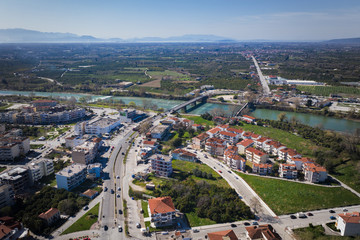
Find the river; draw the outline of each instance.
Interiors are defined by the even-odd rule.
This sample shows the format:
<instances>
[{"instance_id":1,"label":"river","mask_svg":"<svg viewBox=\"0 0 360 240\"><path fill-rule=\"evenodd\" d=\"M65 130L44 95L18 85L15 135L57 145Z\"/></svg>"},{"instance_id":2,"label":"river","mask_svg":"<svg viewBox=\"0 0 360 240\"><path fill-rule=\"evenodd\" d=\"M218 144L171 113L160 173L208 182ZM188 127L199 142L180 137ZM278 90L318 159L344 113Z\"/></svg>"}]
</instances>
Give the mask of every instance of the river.
<instances>
[{"instance_id":1,"label":"river","mask_svg":"<svg viewBox=\"0 0 360 240\"><path fill-rule=\"evenodd\" d=\"M282 111L266 109L256 109L251 115L257 118L267 119L272 120L277 120L278 115L283 112L285 112L288 120L289 120L294 116L302 123L313 127L320 126L324 129L332 130L342 132L347 132L352 133L358 128L360 128L360 122L343 119L334 118L306 113L301 113Z\"/></svg>"},{"instance_id":2,"label":"river","mask_svg":"<svg viewBox=\"0 0 360 240\"><path fill-rule=\"evenodd\" d=\"M167 110L183 102L180 100L172 100L148 98L134 97L126 97L106 96L76 93L41 92L21 91L12 91L0 90L0 95L23 95L27 96L31 95L38 96L60 98L68 98L74 97L79 100L82 97L90 97L92 102L101 99L105 99L108 101L121 99L126 104L133 102L138 106L142 106L146 101L156 105L159 108L163 108ZM343 119L334 118L311 114L288 112L285 111L287 118L290 120L292 116L295 116L301 123L312 126L321 126L325 129L333 130L343 132L353 132L356 128L360 128L360 122ZM206 103L187 113L198 115L211 111L216 108L219 108L228 111L229 105L210 103ZM257 109L251 113L254 117L273 120L277 120L277 116L283 111L264 109Z\"/></svg>"}]
</instances>

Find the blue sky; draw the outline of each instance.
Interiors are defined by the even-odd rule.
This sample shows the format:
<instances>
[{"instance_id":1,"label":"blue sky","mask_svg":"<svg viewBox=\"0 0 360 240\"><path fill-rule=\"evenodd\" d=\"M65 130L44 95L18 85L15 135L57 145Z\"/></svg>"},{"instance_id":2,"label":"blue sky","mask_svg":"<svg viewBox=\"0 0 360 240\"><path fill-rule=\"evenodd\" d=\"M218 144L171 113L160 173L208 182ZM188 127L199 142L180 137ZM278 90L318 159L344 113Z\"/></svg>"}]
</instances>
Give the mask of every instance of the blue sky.
<instances>
[{"instance_id":1,"label":"blue sky","mask_svg":"<svg viewBox=\"0 0 360 240\"><path fill-rule=\"evenodd\" d=\"M83 35L91 35L96 37L105 38L117 37L126 39L136 37L159 37L178 36L186 34L210 34L228 37L240 40L253 40L257 39L278 40L320 40L336 38L360 37L360 0L272 0L181 0L104 0L100 1L90 0L0 0L0 29L13 28L23 28L48 32L68 32Z\"/></svg>"}]
</instances>

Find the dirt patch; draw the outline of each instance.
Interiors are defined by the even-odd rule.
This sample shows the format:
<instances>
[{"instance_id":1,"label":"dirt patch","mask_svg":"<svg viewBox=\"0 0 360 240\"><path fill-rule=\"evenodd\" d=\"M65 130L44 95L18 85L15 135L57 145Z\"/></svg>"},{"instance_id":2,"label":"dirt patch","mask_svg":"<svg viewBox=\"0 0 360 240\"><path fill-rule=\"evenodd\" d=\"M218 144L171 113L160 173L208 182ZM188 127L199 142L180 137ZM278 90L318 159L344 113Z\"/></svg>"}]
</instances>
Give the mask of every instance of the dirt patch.
<instances>
[{"instance_id":1,"label":"dirt patch","mask_svg":"<svg viewBox=\"0 0 360 240\"><path fill-rule=\"evenodd\" d=\"M155 80L139 85L136 86L143 87L151 87L160 88L161 86L161 79L156 79L158 80Z\"/></svg>"}]
</instances>

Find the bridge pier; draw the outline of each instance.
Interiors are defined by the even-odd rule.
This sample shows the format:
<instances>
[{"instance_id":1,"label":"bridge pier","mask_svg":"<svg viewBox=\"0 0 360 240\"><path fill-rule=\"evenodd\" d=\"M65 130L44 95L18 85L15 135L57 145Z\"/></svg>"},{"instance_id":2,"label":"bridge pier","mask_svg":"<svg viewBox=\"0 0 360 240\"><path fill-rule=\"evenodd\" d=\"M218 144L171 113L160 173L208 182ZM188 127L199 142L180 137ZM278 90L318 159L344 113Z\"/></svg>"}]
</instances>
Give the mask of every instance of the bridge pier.
<instances>
[{"instance_id":1,"label":"bridge pier","mask_svg":"<svg viewBox=\"0 0 360 240\"><path fill-rule=\"evenodd\" d=\"M194 108L195 106L196 108L197 103L195 100L192 104Z\"/></svg>"},{"instance_id":2,"label":"bridge pier","mask_svg":"<svg viewBox=\"0 0 360 240\"><path fill-rule=\"evenodd\" d=\"M187 106L185 106L181 109L183 113L186 113L187 112L186 107Z\"/></svg>"}]
</instances>

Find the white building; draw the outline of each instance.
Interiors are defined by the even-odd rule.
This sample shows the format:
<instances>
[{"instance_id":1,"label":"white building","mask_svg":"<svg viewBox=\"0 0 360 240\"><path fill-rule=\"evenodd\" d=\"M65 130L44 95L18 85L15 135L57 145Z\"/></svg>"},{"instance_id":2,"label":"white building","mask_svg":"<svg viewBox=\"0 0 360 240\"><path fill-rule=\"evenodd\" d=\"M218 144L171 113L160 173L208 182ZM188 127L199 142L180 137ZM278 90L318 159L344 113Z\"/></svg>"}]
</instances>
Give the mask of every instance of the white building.
<instances>
[{"instance_id":1,"label":"white building","mask_svg":"<svg viewBox=\"0 0 360 240\"><path fill-rule=\"evenodd\" d=\"M98 151L98 147L96 142L88 141L84 143L75 147L72 152L72 158L73 162L83 164L89 164L93 162L96 157Z\"/></svg>"},{"instance_id":2,"label":"white building","mask_svg":"<svg viewBox=\"0 0 360 240\"><path fill-rule=\"evenodd\" d=\"M124 110L120 110L119 113L119 118L121 122L127 123L131 123L134 118L137 114L136 115L136 110L134 109L128 109Z\"/></svg>"},{"instance_id":3,"label":"white building","mask_svg":"<svg viewBox=\"0 0 360 240\"><path fill-rule=\"evenodd\" d=\"M14 192L12 186L7 184L3 184L1 185L0 186L0 209L7 206L13 205L14 201Z\"/></svg>"},{"instance_id":4,"label":"white building","mask_svg":"<svg viewBox=\"0 0 360 240\"><path fill-rule=\"evenodd\" d=\"M114 128L118 127L121 123L119 119L107 118L101 118L91 123L87 121L76 124L75 129L75 134L77 135L90 134L95 135L99 135L107 133L110 133Z\"/></svg>"},{"instance_id":5,"label":"white building","mask_svg":"<svg viewBox=\"0 0 360 240\"><path fill-rule=\"evenodd\" d=\"M47 176L53 173L54 173L54 168L53 161L47 159L43 159L35 162L32 162L29 166L29 168L31 180L33 183L38 181L45 176Z\"/></svg>"},{"instance_id":6,"label":"white building","mask_svg":"<svg viewBox=\"0 0 360 240\"><path fill-rule=\"evenodd\" d=\"M344 236L356 236L360 235L360 213L358 212L354 212L350 213L340 213L337 218L336 226L338 230L340 230L341 235Z\"/></svg>"},{"instance_id":7,"label":"white building","mask_svg":"<svg viewBox=\"0 0 360 240\"><path fill-rule=\"evenodd\" d=\"M298 171L297 173L296 165L294 164L280 164L279 171L279 177L289 179L296 179Z\"/></svg>"},{"instance_id":8,"label":"white building","mask_svg":"<svg viewBox=\"0 0 360 240\"><path fill-rule=\"evenodd\" d=\"M153 138L161 140L170 132L170 129L171 127L167 125L160 125L156 126L152 131L151 129L151 138Z\"/></svg>"},{"instance_id":9,"label":"white building","mask_svg":"<svg viewBox=\"0 0 360 240\"><path fill-rule=\"evenodd\" d=\"M81 183L85 181L87 173L87 166L82 164L75 163L67 167L56 173L56 177L57 185L58 188L62 188L68 190L70 190L81 184Z\"/></svg>"},{"instance_id":10,"label":"white building","mask_svg":"<svg viewBox=\"0 0 360 240\"><path fill-rule=\"evenodd\" d=\"M172 168L172 162L170 157L168 156L156 154L157 155L153 155L150 159L151 163L151 169L156 175L165 177L169 177L172 173L173 169Z\"/></svg>"},{"instance_id":11,"label":"white building","mask_svg":"<svg viewBox=\"0 0 360 240\"><path fill-rule=\"evenodd\" d=\"M176 222L176 218L180 215L180 211L176 210L172 201L171 197L161 197L157 198L153 198L148 200L148 203L151 216L151 222L154 226L155 227L161 227L174 225Z\"/></svg>"},{"instance_id":12,"label":"white building","mask_svg":"<svg viewBox=\"0 0 360 240\"><path fill-rule=\"evenodd\" d=\"M326 169L320 166L310 162L311 163L305 163L303 164L304 180L313 183L324 182L327 178L327 174Z\"/></svg>"}]
</instances>

